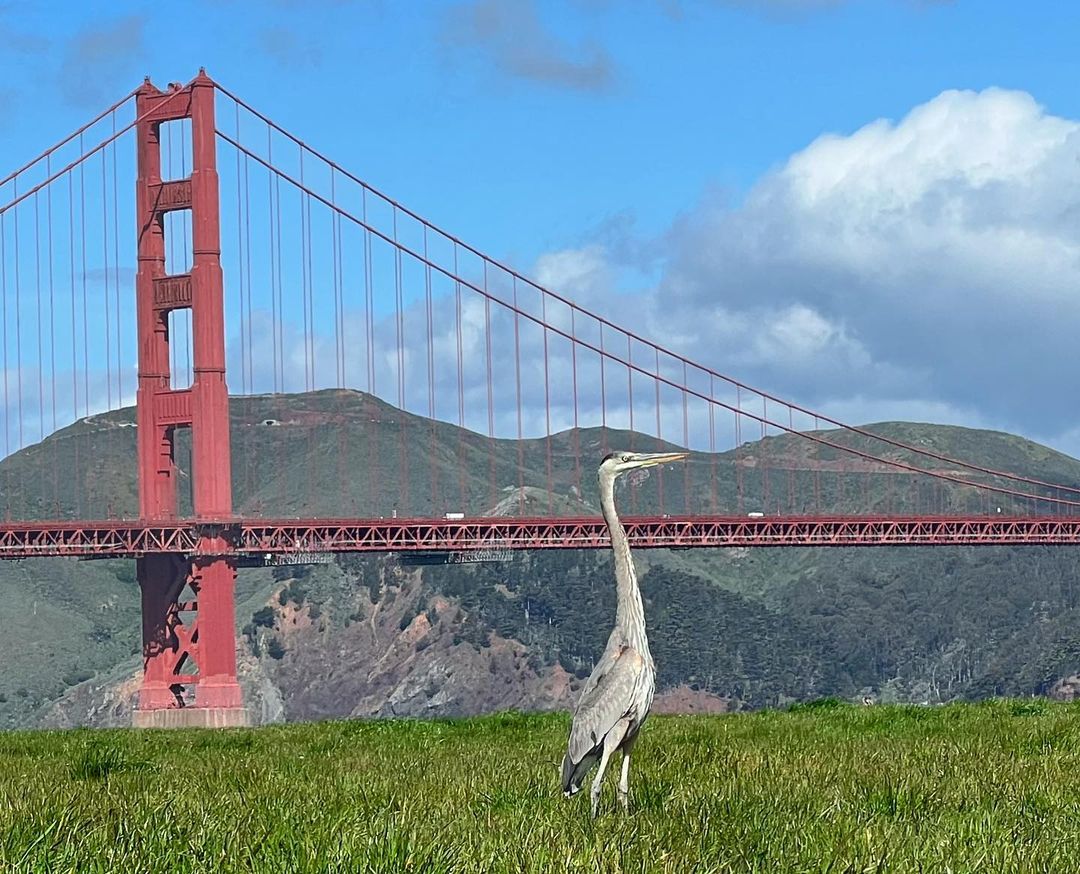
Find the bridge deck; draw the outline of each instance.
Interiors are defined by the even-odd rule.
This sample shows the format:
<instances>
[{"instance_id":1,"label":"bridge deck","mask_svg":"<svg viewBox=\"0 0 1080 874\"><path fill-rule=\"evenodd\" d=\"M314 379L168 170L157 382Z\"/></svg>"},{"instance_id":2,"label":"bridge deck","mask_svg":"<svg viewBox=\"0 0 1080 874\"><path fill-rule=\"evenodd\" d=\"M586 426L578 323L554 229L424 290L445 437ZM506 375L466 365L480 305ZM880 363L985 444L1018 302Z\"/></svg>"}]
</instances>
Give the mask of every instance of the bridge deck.
<instances>
[{"instance_id":1,"label":"bridge deck","mask_svg":"<svg viewBox=\"0 0 1080 874\"><path fill-rule=\"evenodd\" d=\"M496 518L457 519L388 519L265 520L241 519L189 520L164 523L119 521L0 524L0 560L50 556L91 557L134 557L157 553L251 556L312 552L379 552L464 551L482 549L589 549L609 546L605 523L599 518ZM630 539L637 548L674 548L784 546L894 546L1080 544L1080 517L1017 516L913 517L844 516L820 517L635 517L624 520Z\"/></svg>"}]
</instances>

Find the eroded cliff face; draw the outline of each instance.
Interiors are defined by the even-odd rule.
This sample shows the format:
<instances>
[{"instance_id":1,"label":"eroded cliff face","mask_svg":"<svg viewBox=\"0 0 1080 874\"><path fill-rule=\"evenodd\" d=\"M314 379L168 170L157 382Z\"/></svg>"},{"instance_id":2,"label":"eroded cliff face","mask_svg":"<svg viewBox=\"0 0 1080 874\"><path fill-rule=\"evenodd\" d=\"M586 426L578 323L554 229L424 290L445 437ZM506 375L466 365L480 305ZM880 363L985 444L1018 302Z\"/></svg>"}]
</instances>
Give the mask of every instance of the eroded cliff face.
<instances>
[{"instance_id":1,"label":"eroded cliff face","mask_svg":"<svg viewBox=\"0 0 1080 874\"><path fill-rule=\"evenodd\" d=\"M70 728L86 726L103 728L130 727L132 723L132 710L136 702L140 678L137 672L116 677L115 672L111 678L94 679L70 688L56 701L48 705L41 715L38 724L44 728Z\"/></svg>"},{"instance_id":2,"label":"eroded cliff face","mask_svg":"<svg viewBox=\"0 0 1080 874\"><path fill-rule=\"evenodd\" d=\"M424 591L418 572L390 572L377 601L361 603L345 623L337 624L320 612L313 619L310 607L283 606L274 632L285 650L280 659L262 658L263 669L282 694L287 720L353 717L421 716L463 716L510 708L536 710L567 708L573 699L577 681L560 667L537 665L522 643L469 627L469 616L451 599Z\"/></svg>"},{"instance_id":3,"label":"eroded cliff face","mask_svg":"<svg viewBox=\"0 0 1080 874\"><path fill-rule=\"evenodd\" d=\"M524 644L481 627L452 599L425 589L419 571L387 568L372 596L361 589L344 621L313 603L300 605L281 596L291 581L285 578L264 605L260 625L248 627L238 640L238 673L253 724L347 718L424 717L468 716L503 710L572 710L583 682L558 665L541 664ZM48 727L130 727L138 690L141 665L135 658L107 676L74 686L42 714L40 723ZM679 687L657 695L656 712L724 712L727 702L716 696Z\"/></svg>"},{"instance_id":4,"label":"eroded cliff face","mask_svg":"<svg viewBox=\"0 0 1080 874\"><path fill-rule=\"evenodd\" d=\"M559 666L538 665L522 643L470 625L468 615L450 599L424 591L418 571L389 571L376 601L360 596L352 613L342 622L313 604L282 603L276 591L265 607L273 616L238 639L238 673L253 724L334 718L466 716L506 709L537 710L570 709L581 683ZM96 726L107 727L128 726L136 702L141 664L133 660L110 675L73 686L41 715L41 724L50 727Z\"/></svg>"}]
</instances>

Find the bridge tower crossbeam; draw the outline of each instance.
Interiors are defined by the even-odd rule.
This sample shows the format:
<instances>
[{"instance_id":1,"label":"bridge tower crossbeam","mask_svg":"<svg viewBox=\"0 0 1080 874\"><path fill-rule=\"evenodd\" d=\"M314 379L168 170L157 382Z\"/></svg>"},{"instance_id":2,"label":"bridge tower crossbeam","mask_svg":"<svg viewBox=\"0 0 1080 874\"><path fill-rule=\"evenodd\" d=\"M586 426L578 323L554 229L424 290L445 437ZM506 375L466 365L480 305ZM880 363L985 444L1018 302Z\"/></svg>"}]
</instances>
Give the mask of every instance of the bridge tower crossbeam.
<instances>
[{"instance_id":1,"label":"bridge tower crossbeam","mask_svg":"<svg viewBox=\"0 0 1080 874\"><path fill-rule=\"evenodd\" d=\"M140 517L147 523L167 522L178 518L175 453L177 429L191 428L192 504L196 521L232 516L229 414L225 367L223 280L220 258L220 210L214 113L215 85L203 72L187 87L172 85L163 93L147 80L136 94L138 265L136 288L138 347L137 433ZM228 546L207 528L193 556L183 553L147 556L138 560L137 575L142 594L144 672L134 724L145 727L238 725L247 723L236 673L234 560L225 555ZM193 341L193 380L189 388L174 388L170 364L170 312L191 310ZM162 180L161 125L190 119L192 171L188 178ZM165 215L179 210L190 210L192 231L192 267L187 274L166 273Z\"/></svg>"}]
</instances>

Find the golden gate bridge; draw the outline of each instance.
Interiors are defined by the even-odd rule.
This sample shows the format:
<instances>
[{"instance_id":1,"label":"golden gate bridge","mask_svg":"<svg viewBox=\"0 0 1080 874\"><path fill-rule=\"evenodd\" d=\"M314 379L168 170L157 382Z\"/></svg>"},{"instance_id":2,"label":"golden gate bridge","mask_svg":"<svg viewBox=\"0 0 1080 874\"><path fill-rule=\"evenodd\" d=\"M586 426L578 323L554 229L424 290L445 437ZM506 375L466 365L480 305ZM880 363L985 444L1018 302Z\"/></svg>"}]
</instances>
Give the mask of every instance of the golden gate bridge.
<instances>
[{"instance_id":1,"label":"golden gate bridge","mask_svg":"<svg viewBox=\"0 0 1080 874\"><path fill-rule=\"evenodd\" d=\"M135 557L142 596L144 673L137 722L147 725L241 723L244 717L236 670L233 586L237 565L340 552L471 552L561 548L607 548L606 530L592 503L594 464L610 449L688 448L693 455L681 470L659 471L656 489L629 488L628 536L640 547L1060 544L1080 542L1080 487L987 467L884 430L849 425L714 371L539 285L380 192L202 73L189 83L158 90L149 81L0 182L0 326L3 380L0 477L0 559Z\"/></svg>"}]
</instances>

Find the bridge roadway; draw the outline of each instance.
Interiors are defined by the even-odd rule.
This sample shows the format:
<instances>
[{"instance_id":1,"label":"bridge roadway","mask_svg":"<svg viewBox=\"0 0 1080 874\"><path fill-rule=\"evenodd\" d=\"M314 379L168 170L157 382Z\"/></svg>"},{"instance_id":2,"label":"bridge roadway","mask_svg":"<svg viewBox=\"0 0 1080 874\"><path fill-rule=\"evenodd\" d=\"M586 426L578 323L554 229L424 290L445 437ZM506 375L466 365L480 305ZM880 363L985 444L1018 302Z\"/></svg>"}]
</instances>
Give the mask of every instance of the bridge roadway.
<instances>
[{"instance_id":1,"label":"bridge roadway","mask_svg":"<svg viewBox=\"0 0 1080 874\"><path fill-rule=\"evenodd\" d=\"M183 553L193 555L222 555L256 559L298 553L373 552L459 552L483 549L588 549L609 547L606 525L600 517L562 518L479 517L459 520L408 518L386 519L226 519L159 522L131 521L0 523L0 560L50 556L88 558L136 557L157 553ZM897 546L1080 544L1080 516L775 516L728 516L694 516L633 517L623 520L632 543L639 548L755 547L774 546Z\"/></svg>"}]
</instances>

